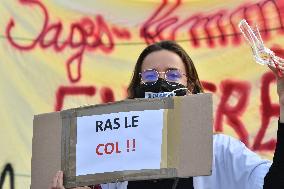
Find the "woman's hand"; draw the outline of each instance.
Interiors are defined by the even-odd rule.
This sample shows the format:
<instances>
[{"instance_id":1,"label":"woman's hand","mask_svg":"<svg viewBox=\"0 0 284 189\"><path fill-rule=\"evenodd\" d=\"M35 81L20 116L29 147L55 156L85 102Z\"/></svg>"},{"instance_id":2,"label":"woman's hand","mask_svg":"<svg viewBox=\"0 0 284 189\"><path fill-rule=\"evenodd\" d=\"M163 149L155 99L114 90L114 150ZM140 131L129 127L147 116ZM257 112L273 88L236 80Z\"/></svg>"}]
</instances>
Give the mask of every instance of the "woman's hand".
<instances>
[{"instance_id":1,"label":"woman's hand","mask_svg":"<svg viewBox=\"0 0 284 189\"><path fill-rule=\"evenodd\" d=\"M52 185L50 189L65 189L63 185L63 173L62 171L58 171L54 177L52 181Z\"/></svg>"},{"instance_id":2,"label":"woman's hand","mask_svg":"<svg viewBox=\"0 0 284 189\"><path fill-rule=\"evenodd\" d=\"M63 185L63 173L62 171L58 171L54 177L52 181L52 187L51 185L50 189L65 189ZM91 189L88 187L75 187L77 188L72 188L75 189Z\"/></svg>"}]
</instances>

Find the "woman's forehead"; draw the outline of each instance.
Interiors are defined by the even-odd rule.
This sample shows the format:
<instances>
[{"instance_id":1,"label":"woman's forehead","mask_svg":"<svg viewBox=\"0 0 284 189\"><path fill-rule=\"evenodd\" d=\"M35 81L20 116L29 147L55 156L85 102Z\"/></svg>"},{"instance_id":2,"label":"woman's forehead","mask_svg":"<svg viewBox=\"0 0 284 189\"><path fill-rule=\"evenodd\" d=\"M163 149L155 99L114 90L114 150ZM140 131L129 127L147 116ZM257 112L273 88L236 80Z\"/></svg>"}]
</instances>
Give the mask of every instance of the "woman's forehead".
<instances>
[{"instance_id":1,"label":"woman's forehead","mask_svg":"<svg viewBox=\"0 0 284 189\"><path fill-rule=\"evenodd\" d=\"M141 70L151 69L155 69L159 71L164 71L170 68L175 68L185 72L185 65L180 57L176 53L166 50L159 50L161 51L156 51L151 53L147 55L143 61L141 68Z\"/></svg>"}]
</instances>

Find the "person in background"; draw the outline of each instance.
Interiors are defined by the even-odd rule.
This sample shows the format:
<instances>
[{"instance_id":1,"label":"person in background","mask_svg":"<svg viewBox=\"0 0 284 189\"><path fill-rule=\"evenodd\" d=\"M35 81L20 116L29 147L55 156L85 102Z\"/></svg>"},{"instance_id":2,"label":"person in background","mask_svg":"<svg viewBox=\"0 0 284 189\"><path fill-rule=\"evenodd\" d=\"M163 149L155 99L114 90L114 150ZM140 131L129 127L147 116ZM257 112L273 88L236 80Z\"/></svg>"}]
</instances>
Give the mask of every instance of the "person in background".
<instances>
[{"instance_id":1,"label":"person in background","mask_svg":"<svg viewBox=\"0 0 284 189\"><path fill-rule=\"evenodd\" d=\"M232 137L222 134L215 134L213 137L213 160L212 175L208 176L200 176L191 178L177 179L166 179L151 181L137 181L103 184L94 186L84 187L83 188L121 189L144 188L165 188L188 189L192 188L197 189L270 189L284 189L284 77L280 78L274 68L269 67L275 74L277 81L277 93L279 97L280 111L280 115L278 123L277 142L273 162L263 159L258 155L250 150L240 141ZM128 98L144 98L146 92L160 93L171 92L176 96L193 95L199 93L203 93L203 89L194 65L191 59L184 49L174 41L162 41L150 45L143 50L139 57L135 66L133 76L128 88ZM63 184L63 174L60 170L53 179L51 189L64 189ZM284 67L279 67L283 74L284 72Z\"/></svg>"}]
</instances>

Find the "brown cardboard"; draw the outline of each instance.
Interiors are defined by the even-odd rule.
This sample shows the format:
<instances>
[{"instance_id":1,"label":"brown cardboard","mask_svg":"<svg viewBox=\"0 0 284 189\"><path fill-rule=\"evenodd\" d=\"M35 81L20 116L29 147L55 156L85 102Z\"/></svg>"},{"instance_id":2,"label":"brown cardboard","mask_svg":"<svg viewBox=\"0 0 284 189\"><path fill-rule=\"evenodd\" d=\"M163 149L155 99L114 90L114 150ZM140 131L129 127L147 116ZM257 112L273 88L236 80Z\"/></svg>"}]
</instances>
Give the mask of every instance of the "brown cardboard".
<instances>
[{"instance_id":1,"label":"brown cardboard","mask_svg":"<svg viewBox=\"0 0 284 189\"><path fill-rule=\"evenodd\" d=\"M142 99L126 100L113 103L77 108L53 113L38 115L34 117L33 147L32 154L32 189L43 188L48 188L51 181L57 170L64 170L64 185L66 188L78 186L82 186L101 183L115 182L129 180L143 180L165 178L198 176L211 174L212 165L213 141L213 130L212 125L213 121L212 98L212 94L199 94L190 96L156 99ZM76 176L76 126L77 117L91 115L99 115L109 113L134 111L145 110L154 110L157 109L167 109L164 113L164 118L165 122L163 127L162 148L161 169L133 170L129 170L106 173Z\"/></svg>"},{"instance_id":2,"label":"brown cardboard","mask_svg":"<svg viewBox=\"0 0 284 189\"><path fill-rule=\"evenodd\" d=\"M34 124L33 131L32 151L31 178L31 189L47 188L46 189L50 186L52 179L57 171L61 169L61 155L62 157L61 150L62 126L61 122L62 122L59 111L54 113L38 115L34 117L33 126Z\"/></svg>"}]
</instances>

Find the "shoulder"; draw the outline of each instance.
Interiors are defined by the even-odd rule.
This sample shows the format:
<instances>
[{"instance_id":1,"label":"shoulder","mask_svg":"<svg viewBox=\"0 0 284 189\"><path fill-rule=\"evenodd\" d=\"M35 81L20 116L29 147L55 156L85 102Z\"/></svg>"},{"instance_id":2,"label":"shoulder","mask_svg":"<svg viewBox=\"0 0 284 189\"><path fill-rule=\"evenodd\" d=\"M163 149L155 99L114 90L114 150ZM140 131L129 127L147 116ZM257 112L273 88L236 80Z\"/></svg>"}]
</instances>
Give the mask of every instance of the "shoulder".
<instances>
[{"instance_id":1,"label":"shoulder","mask_svg":"<svg viewBox=\"0 0 284 189\"><path fill-rule=\"evenodd\" d=\"M222 164L222 166L225 166L227 161L233 157L235 157L243 150L239 150L245 148L245 146L242 142L235 138L228 135L222 134L214 134L213 137L213 149L214 157L214 161L218 166L218 162Z\"/></svg>"},{"instance_id":2,"label":"shoulder","mask_svg":"<svg viewBox=\"0 0 284 189\"><path fill-rule=\"evenodd\" d=\"M240 142L239 140L231 136L225 134L219 133L215 134L213 136L214 144L215 142L217 143L222 141L223 142Z\"/></svg>"},{"instance_id":3,"label":"shoulder","mask_svg":"<svg viewBox=\"0 0 284 189\"><path fill-rule=\"evenodd\" d=\"M214 134L213 137L213 147L216 149L227 149L231 148L233 150L235 148L246 148L245 144L243 143L239 140L231 136L223 134Z\"/></svg>"},{"instance_id":4,"label":"shoulder","mask_svg":"<svg viewBox=\"0 0 284 189\"><path fill-rule=\"evenodd\" d=\"M236 162L237 164L242 163L239 161L246 161L249 159L255 161L259 161L261 158L256 153L252 151L242 142L240 140L230 136L223 134L215 134L213 137L213 147L214 157L216 158L216 162L222 162L226 165Z\"/></svg>"},{"instance_id":5,"label":"shoulder","mask_svg":"<svg viewBox=\"0 0 284 189\"><path fill-rule=\"evenodd\" d=\"M242 165L246 166L261 163L269 163L271 162L267 160L263 160L258 154L254 152L245 145L244 143L237 139L233 137L227 135L221 134L215 134L213 137L213 150L216 161L221 161L227 165L233 163L237 163L238 165Z\"/></svg>"}]
</instances>

